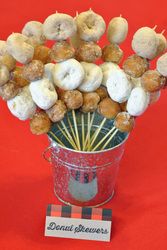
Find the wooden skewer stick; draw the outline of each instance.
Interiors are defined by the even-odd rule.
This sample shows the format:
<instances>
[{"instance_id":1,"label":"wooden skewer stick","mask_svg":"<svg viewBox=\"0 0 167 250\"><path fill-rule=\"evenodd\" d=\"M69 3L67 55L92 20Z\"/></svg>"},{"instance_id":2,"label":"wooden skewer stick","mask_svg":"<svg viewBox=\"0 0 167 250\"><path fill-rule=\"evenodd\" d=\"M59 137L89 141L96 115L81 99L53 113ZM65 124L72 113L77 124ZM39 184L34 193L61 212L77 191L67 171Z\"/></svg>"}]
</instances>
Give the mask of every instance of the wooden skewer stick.
<instances>
[{"instance_id":1,"label":"wooden skewer stick","mask_svg":"<svg viewBox=\"0 0 167 250\"><path fill-rule=\"evenodd\" d=\"M103 142L115 129L115 127L114 127L102 138L103 139L99 141L99 143L90 151L95 151Z\"/></svg>"},{"instance_id":2,"label":"wooden skewer stick","mask_svg":"<svg viewBox=\"0 0 167 250\"><path fill-rule=\"evenodd\" d=\"M162 30L161 34L163 35L165 31L165 30L166 29Z\"/></svg>"},{"instance_id":3,"label":"wooden skewer stick","mask_svg":"<svg viewBox=\"0 0 167 250\"><path fill-rule=\"evenodd\" d=\"M93 144L95 141L101 130L103 126L106 121L106 118L104 118L101 123L97 130L96 130L92 136L91 140L92 138L92 140L90 144L89 151L93 145Z\"/></svg>"},{"instance_id":4,"label":"wooden skewer stick","mask_svg":"<svg viewBox=\"0 0 167 250\"><path fill-rule=\"evenodd\" d=\"M118 129L116 129L109 139L107 141L103 146L101 149L102 150L106 148L106 147L116 134L118 131Z\"/></svg>"},{"instance_id":5,"label":"wooden skewer stick","mask_svg":"<svg viewBox=\"0 0 167 250\"><path fill-rule=\"evenodd\" d=\"M78 149L75 144L71 141L63 130L58 124L57 126L67 140L73 147L74 149L78 150Z\"/></svg>"},{"instance_id":6,"label":"wooden skewer stick","mask_svg":"<svg viewBox=\"0 0 167 250\"><path fill-rule=\"evenodd\" d=\"M52 131L49 131L48 134L50 134L53 138L54 136L54 138L56 141L57 142L61 145L65 147L65 146L59 139Z\"/></svg>"},{"instance_id":7,"label":"wooden skewer stick","mask_svg":"<svg viewBox=\"0 0 167 250\"><path fill-rule=\"evenodd\" d=\"M73 109L72 112L73 120L74 124L75 132L77 140L78 149L81 150L80 141L79 137L77 124L76 119L75 111Z\"/></svg>"},{"instance_id":8,"label":"wooden skewer stick","mask_svg":"<svg viewBox=\"0 0 167 250\"><path fill-rule=\"evenodd\" d=\"M90 124L89 128L87 128L87 132L85 141L83 149L83 151L86 150L87 144L89 133L88 129L89 130L90 130L92 126L94 119L95 113L93 113Z\"/></svg>"},{"instance_id":9,"label":"wooden skewer stick","mask_svg":"<svg viewBox=\"0 0 167 250\"><path fill-rule=\"evenodd\" d=\"M152 29L155 31L157 27L157 25L155 25Z\"/></svg>"},{"instance_id":10,"label":"wooden skewer stick","mask_svg":"<svg viewBox=\"0 0 167 250\"><path fill-rule=\"evenodd\" d=\"M82 151L84 146L85 140L85 129L84 120L84 116L85 115L81 114L81 118L82 128Z\"/></svg>"},{"instance_id":11,"label":"wooden skewer stick","mask_svg":"<svg viewBox=\"0 0 167 250\"><path fill-rule=\"evenodd\" d=\"M68 137L75 146L77 146L77 143L76 145L73 139L66 126L62 120L61 123Z\"/></svg>"},{"instance_id":12,"label":"wooden skewer stick","mask_svg":"<svg viewBox=\"0 0 167 250\"><path fill-rule=\"evenodd\" d=\"M88 125L87 123L88 131L88 139L87 150L89 148L90 142L90 128L91 130L90 121L90 111L88 114Z\"/></svg>"},{"instance_id":13,"label":"wooden skewer stick","mask_svg":"<svg viewBox=\"0 0 167 250\"><path fill-rule=\"evenodd\" d=\"M71 130L74 141L77 146L77 139L73 128L69 117L67 113L67 120Z\"/></svg>"}]
</instances>

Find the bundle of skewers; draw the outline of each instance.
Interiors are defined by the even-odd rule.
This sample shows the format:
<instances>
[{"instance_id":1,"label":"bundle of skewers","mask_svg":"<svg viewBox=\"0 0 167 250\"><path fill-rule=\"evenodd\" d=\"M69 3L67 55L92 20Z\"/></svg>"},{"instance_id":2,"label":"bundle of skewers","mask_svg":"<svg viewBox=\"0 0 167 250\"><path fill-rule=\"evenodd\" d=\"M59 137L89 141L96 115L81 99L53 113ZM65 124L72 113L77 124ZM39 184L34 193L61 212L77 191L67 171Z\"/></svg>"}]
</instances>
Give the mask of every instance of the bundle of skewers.
<instances>
[{"instance_id":1,"label":"bundle of skewers","mask_svg":"<svg viewBox=\"0 0 167 250\"><path fill-rule=\"evenodd\" d=\"M61 146L80 151L92 151L103 150L115 145L116 139L120 133L131 133L135 123L135 118L143 114L150 105L158 100L162 89L166 87L167 71L167 41L162 32L156 33L157 28L143 27L135 32L132 42L132 48L135 53L124 60L122 70L119 65L123 57L123 52L119 45L126 39L128 32L128 21L121 16L112 18L107 27L108 44L102 48L97 44L106 29L105 21L101 16L91 10L77 14L75 18L63 13L56 13L48 16L44 22L30 21L24 26L21 33L13 33L4 41L0 41L0 95L7 103L8 108L14 116L23 121L29 119L32 133L38 135L47 134ZM157 57L156 70L149 69L150 61ZM46 45L50 40L55 42L51 48ZM103 60L102 64L97 64L99 59ZM110 126L105 128L109 122ZM59 135L59 131L64 139Z\"/></svg>"}]
</instances>

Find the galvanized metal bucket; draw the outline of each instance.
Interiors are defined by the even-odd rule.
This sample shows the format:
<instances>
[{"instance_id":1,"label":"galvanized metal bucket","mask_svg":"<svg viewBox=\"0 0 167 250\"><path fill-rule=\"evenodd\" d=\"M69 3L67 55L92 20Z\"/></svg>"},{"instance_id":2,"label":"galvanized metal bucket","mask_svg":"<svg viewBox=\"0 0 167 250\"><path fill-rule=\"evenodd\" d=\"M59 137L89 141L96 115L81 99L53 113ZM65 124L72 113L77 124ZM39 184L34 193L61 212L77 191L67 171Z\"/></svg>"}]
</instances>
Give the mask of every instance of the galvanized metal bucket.
<instances>
[{"instance_id":1,"label":"galvanized metal bucket","mask_svg":"<svg viewBox=\"0 0 167 250\"><path fill-rule=\"evenodd\" d=\"M47 156L48 149L50 152L50 161L52 164L53 169L54 185L54 190L55 194L59 200L66 204L70 205L85 206L89 206L94 207L99 206L109 201L113 197L115 184L117 175L119 168L119 164L121 159L124 152L125 142L128 138L128 134L118 132L114 139L108 146L108 148L102 151L88 152L77 151L70 148L66 148L56 143L53 138L49 137L50 146L46 149L44 153L44 157L48 159ZM101 132L101 136L107 133L111 127L113 121L108 120ZM53 130L54 132L61 141L65 140L60 130ZM97 122L92 126L91 130L97 129ZM96 119L100 120L97 114ZM79 131L81 126L78 126Z\"/></svg>"}]
</instances>

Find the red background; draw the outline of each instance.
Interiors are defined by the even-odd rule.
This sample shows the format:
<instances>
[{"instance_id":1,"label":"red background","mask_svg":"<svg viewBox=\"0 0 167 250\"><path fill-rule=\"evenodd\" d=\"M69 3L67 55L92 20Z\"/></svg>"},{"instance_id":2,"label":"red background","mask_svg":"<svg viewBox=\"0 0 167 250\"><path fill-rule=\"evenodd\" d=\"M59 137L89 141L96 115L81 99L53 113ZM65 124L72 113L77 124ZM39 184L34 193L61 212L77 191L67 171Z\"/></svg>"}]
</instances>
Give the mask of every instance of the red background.
<instances>
[{"instance_id":1,"label":"red background","mask_svg":"<svg viewBox=\"0 0 167 250\"><path fill-rule=\"evenodd\" d=\"M98 250L105 249L120 250L124 249L133 250L145 249L158 250L162 250L167 249L167 243L166 239L167 233L167 159L166 149L167 145L167 135L166 131L167 123L167 117L166 113L167 103L167 91L164 90L160 100L157 104L152 106L148 111L137 120L136 126L129 139L126 146L126 151L121 163L116 189L116 194L112 201L105 206L113 209L113 220L112 241L108 243L52 238L48 238L44 237L45 210L48 203L59 203L53 193L51 169L48 163L44 161L41 155L43 151L48 145L46 136L37 137L32 135L29 130L28 122L22 122L13 117L7 109L5 102L0 99L0 203L0 249L19 249L23 250L28 249L85 249L93 249ZM0 10L0 38L5 40L10 33L20 31L24 24L30 20L37 20L42 21L50 14L56 11L63 12L74 15L76 10L80 12L86 10L90 7L104 17L107 23L111 17L117 16L121 14L128 19L130 31L128 38L125 43L121 46L125 52L125 57L131 54L130 43L133 33L141 26L148 26L153 27L157 24L157 31L161 32L167 25L166 11L167 5L166 0L155 1L147 0L133 1L129 0L123 1L96 1L80 1L76 0L66 1L62 0L58 1L31 1L16 0L12 1L1 1ZM106 42L106 38L103 38L102 43Z\"/></svg>"}]
</instances>

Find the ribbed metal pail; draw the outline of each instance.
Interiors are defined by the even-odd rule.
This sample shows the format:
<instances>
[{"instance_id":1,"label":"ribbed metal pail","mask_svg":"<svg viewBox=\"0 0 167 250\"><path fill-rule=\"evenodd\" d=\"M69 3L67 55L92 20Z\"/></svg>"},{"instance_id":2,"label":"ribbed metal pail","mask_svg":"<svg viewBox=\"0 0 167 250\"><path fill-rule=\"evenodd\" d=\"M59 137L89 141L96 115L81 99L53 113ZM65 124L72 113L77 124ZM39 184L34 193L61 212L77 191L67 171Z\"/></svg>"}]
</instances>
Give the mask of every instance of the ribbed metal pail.
<instances>
[{"instance_id":1,"label":"ribbed metal pail","mask_svg":"<svg viewBox=\"0 0 167 250\"><path fill-rule=\"evenodd\" d=\"M114 188L119 167L119 164L123 154L126 140L128 138L128 134L118 132L112 141L105 150L92 152L86 152L78 151L68 148L63 147L55 142L53 138L49 137L50 144L51 160L53 168L54 184L54 191L59 200L69 205L86 206L99 206L105 203L111 199L114 193ZM99 140L109 131L112 125L113 121L108 120L103 128L99 137L98 136ZM65 139L61 131L53 127L52 130L63 143ZM91 131L97 129L97 120L99 125L99 119L103 119L96 113L95 120L92 126ZM79 134L81 134L81 125L78 125Z\"/></svg>"}]
</instances>

